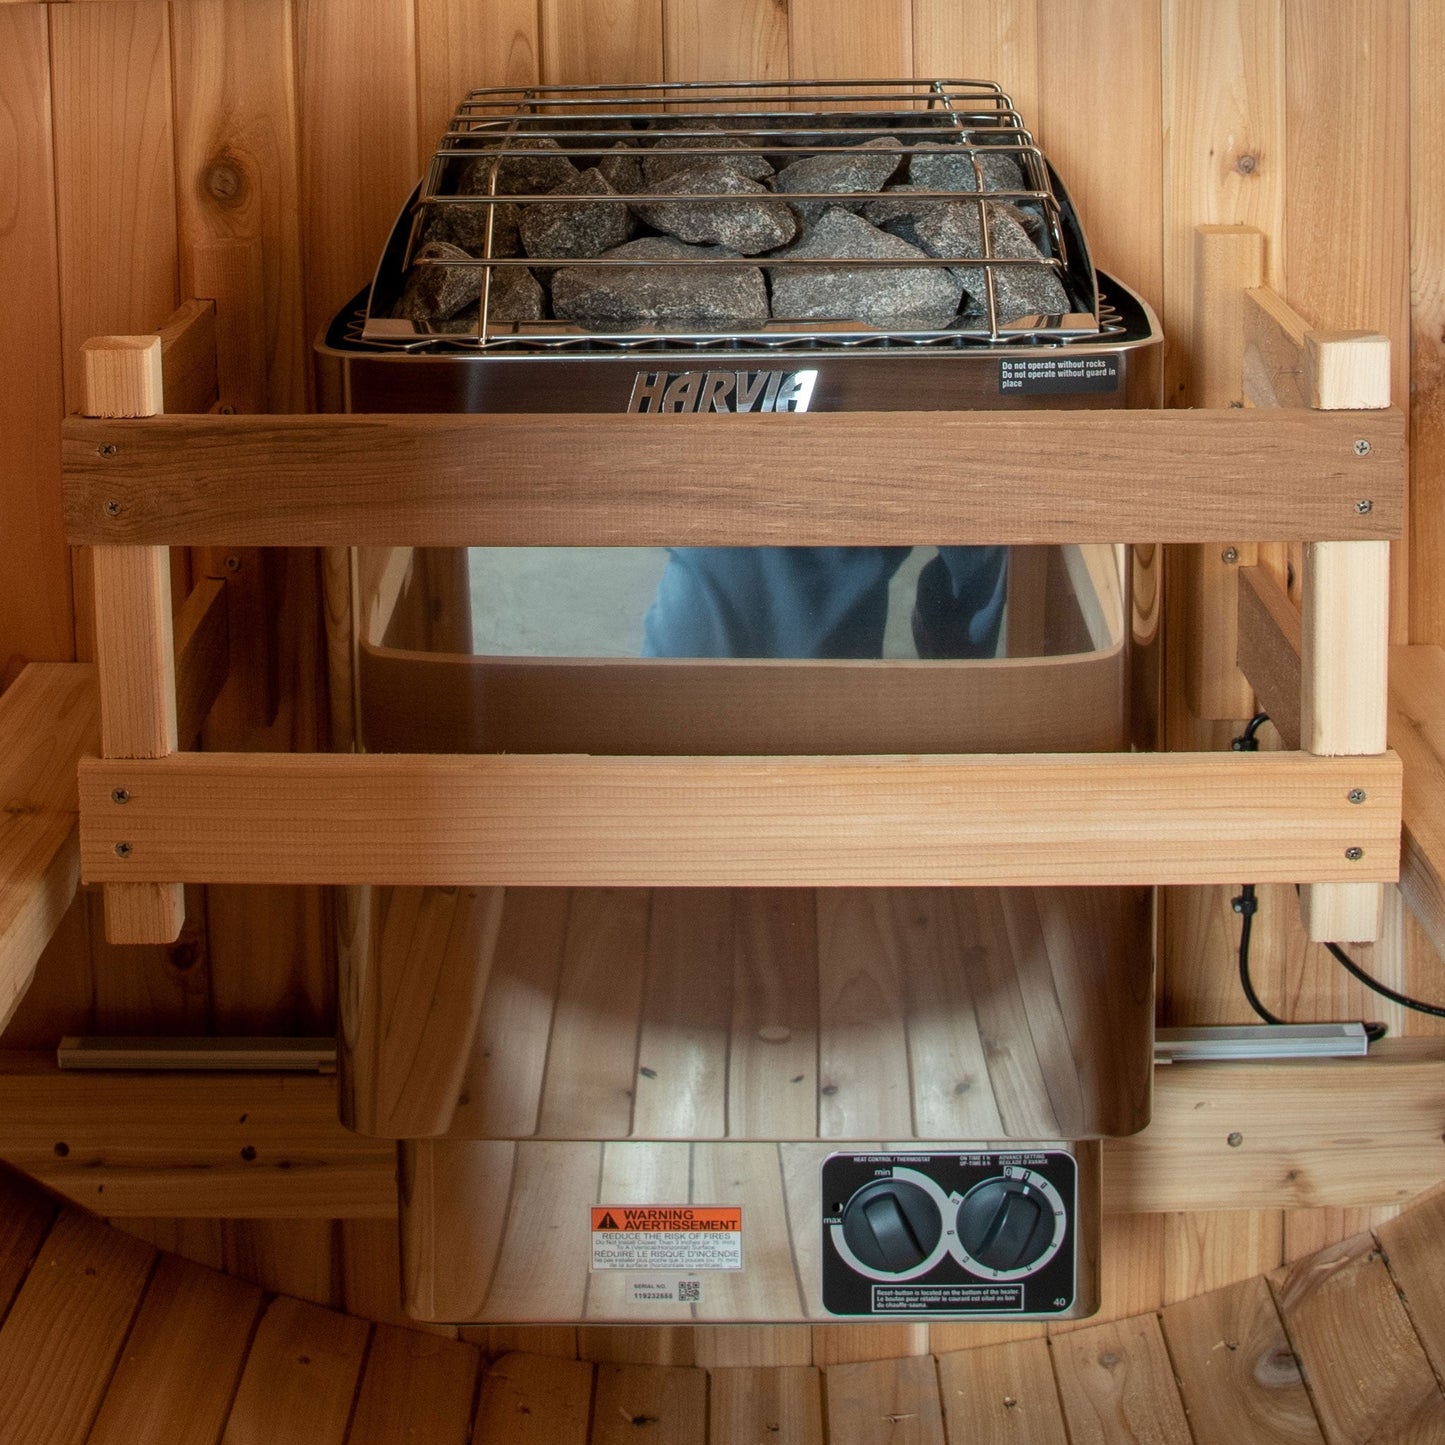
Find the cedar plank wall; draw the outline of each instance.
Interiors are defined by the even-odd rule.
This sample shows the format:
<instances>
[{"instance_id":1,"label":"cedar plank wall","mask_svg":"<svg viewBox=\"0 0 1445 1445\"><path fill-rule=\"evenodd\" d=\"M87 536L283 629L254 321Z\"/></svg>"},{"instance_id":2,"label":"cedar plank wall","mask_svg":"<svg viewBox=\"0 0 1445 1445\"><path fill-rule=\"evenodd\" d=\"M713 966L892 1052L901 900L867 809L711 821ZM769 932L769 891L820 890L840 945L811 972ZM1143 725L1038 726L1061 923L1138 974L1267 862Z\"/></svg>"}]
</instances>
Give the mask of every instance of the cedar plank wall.
<instances>
[{"instance_id":1,"label":"cedar plank wall","mask_svg":"<svg viewBox=\"0 0 1445 1445\"><path fill-rule=\"evenodd\" d=\"M0 0L0 268L21 280L7 301L12 337L0 399L0 688L29 660L66 660L89 649L84 561L67 555L60 527L57 420L78 395L77 347L88 334L151 330L205 279L237 299L251 336L249 370L229 383L244 404L294 412L309 404L308 340L334 307L364 281L393 214L462 89L486 82L920 74L994 77L1013 95L1072 190L1101 263L1145 292L1170 336L1166 381L1170 403L1187 404L1193 225L1251 221L1269 234L1268 277L1313 324L1379 329L1394 341L1396 404L1412 409L1412 534L1395 558L1395 639L1445 643L1445 187L1445 0L825 0L75 0ZM317 891L210 890L181 944L171 949L109 949L84 899L70 914L4 1043L43 1048L67 1031L325 1031L333 1007L326 904ZM1336 1211L1108 1219L1105 1315L1126 1316L1298 1257L1371 1222ZM281 615L265 646L247 651L207 731L213 745L316 747L324 739L316 558L297 552L280 559L241 555L229 575L239 610L264 582ZM394 1250L388 1225L159 1221L147 1231L158 1241L276 1288L383 1317L390 1313ZM925 1329L548 1331L530 1347L682 1362L825 1362L919 1351L931 1344ZM1160 986L1162 1023L1247 1020L1234 980L1228 889L1172 896ZM1257 979L1263 994L1290 1017L1385 1017L1398 1033L1431 1027L1373 1004L1298 932L1287 891L1267 890L1256 932ZM1438 960L1396 903L1385 942L1364 956L1379 974L1438 997ZM1172 676L1169 733L1176 746L1226 746L1231 727L1190 722ZM934 1328L935 1350L1038 1330ZM197 553L188 569L197 576L226 560ZM271 677L276 707L256 712Z\"/></svg>"}]
</instances>

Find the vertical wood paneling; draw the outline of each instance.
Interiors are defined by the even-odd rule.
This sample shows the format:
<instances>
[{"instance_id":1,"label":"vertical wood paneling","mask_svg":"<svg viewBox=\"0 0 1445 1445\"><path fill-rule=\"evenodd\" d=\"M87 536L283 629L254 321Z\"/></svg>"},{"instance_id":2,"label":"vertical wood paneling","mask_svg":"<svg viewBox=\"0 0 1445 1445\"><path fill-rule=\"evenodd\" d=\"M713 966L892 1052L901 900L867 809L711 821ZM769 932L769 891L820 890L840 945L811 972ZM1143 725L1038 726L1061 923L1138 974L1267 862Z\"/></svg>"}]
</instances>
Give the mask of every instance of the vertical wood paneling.
<instances>
[{"instance_id":1,"label":"vertical wood paneling","mask_svg":"<svg viewBox=\"0 0 1445 1445\"><path fill-rule=\"evenodd\" d=\"M1039 109L1037 12L1034 0L912 0L913 73L921 78L970 79L998 82L1013 101L1027 127L1036 127Z\"/></svg>"},{"instance_id":2,"label":"vertical wood paneling","mask_svg":"<svg viewBox=\"0 0 1445 1445\"><path fill-rule=\"evenodd\" d=\"M1323 8L1307 0L1285 0L1288 122L1285 274L1290 304L1315 327L1372 329L1392 338L1392 394L1396 405L1409 409L1409 252L1399 223L1409 214L1410 20L1408 0L1340 0ZM1391 641L1402 642L1408 635L1408 541L1392 546Z\"/></svg>"},{"instance_id":3,"label":"vertical wood paneling","mask_svg":"<svg viewBox=\"0 0 1445 1445\"><path fill-rule=\"evenodd\" d=\"M1114 273L1159 309L1163 298L1161 90L1160 73L1160 14L1158 0L1097 0L1082 6L1071 0L1039 0L1040 104L1037 136L1075 202L1097 266Z\"/></svg>"},{"instance_id":4,"label":"vertical wood paneling","mask_svg":"<svg viewBox=\"0 0 1445 1445\"><path fill-rule=\"evenodd\" d=\"M477 87L531 85L540 78L537 0L489 0L485 5L473 0L416 0L418 174L423 173L429 158L446 129L457 104L469 90Z\"/></svg>"},{"instance_id":5,"label":"vertical wood paneling","mask_svg":"<svg viewBox=\"0 0 1445 1445\"><path fill-rule=\"evenodd\" d=\"M67 411L79 410L81 391L78 348L90 335L143 333L155 330L175 308L178 298L176 207L167 5L157 0L135 3L49 6L57 176L57 214L62 300L62 353Z\"/></svg>"},{"instance_id":6,"label":"vertical wood paneling","mask_svg":"<svg viewBox=\"0 0 1445 1445\"><path fill-rule=\"evenodd\" d=\"M1411 402L1411 540L1409 641L1445 644L1445 583L1440 562L1445 553L1445 69L1438 60L1445 51L1445 4L1440 0L1411 0L1410 139Z\"/></svg>"},{"instance_id":7,"label":"vertical wood paneling","mask_svg":"<svg viewBox=\"0 0 1445 1445\"><path fill-rule=\"evenodd\" d=\"M1194 228L1201 224L1249 224L1265 235L1266 284L1279 288L1283 250L1285 149L1284 16L1278 0L1163 0L1163 62L1165 309L1170 321L1166 332L1166 404L1189 404L1188 371L1195 279Z\"/></svg>"},{"instance_id":8,"label":"vertical wood paneling","mask_svg":"<svg viewBox=\"0 0 1445 1445\"><path fill-rule=\"evenodd\" d=\"M791 63L794 79L876 79L911 75L913 64L912 16L910 0L789 0Z\"/></svg>"},{"instance_id":9,"label":"vertical wood paneling","mask_svg":"<svg viewBox=\"0 0 1445 1445\"><path fill-rule=\"evenodd\" d=\"M11 288L7 306L16 366L8 367L6 385L0 388L0 435L5 442L0 472L0 503L7 553L27 559L25 586L0 586L0 690L30 661L68 661L74 654L69 564L60 512L58 421L63 409L60 357L54 340L60 329L60 296L57 276L49 45L45 11L38 6L9 6L0 12L0 268L6 276L25 278L25 285Z\"/></svg>"},{"instance_id":10,"label":"vertical wood paneling","mask_svg":"<svg viewBox=\"0 0 1445 1445\"><path fill-rule=\"evenodd\" d=\"M656 81L663 79L663 39L662 0L540 0L542 35L542 79L549 84L600 84Z\"/></svg>"},{"instance_id":11,"label":"vertical wood paneling","mask_svg":"<svg viewBox=\"0 0 1445 1445\"><path fill-rule=\"evenodd\" d=\"M222 0L190 0L173 9L178 194L182 245L181 273L184 296L211 294L197 290L188 247L215 240L253 238L261 242L263 296L256 298L264 318L267 411L304 411L309 387L309 354L302 316L302 278L298 217L297 128L291 0L249 0L241 7Z\"/></svg>"},{"instance_id":12,"label":"vertical wood paneling","mask_svg":"<svg viewBox=\"0 0 1445 1445\"><path fill-rule=\"evenodd\" d=\"M387 0L350 0L343 6L324 0L295 0L300 79L301 195L305 276L305 337L313 336L341 303L369 280L389 229L416 180L416 79L412 7Z\"/></svg>"},{"instance_id":13,"label":"vertical wood paneling","mask_svg":"<svg viewBox=\"0 0 1445 1445\"><path fill-rule=\"evenodd\" d=\"M1240 1211L1175 1214L1164 1216L1162 1303L1169 1305L1275 1269L1283 1260L1282 1214L1278 1211Z\"/></svg>"},{"instance_id":14,"label":"vertical wood paneling","mask_svg":"<svg viewBox=\"0 0 1445 1445\"><path fill-rule=\"evenodd\" d=\"M663 25L666 78L670 81L707 80L787 80L789 72L788 7L785 0L664 0Z\"/></svg>"}]
</instances>

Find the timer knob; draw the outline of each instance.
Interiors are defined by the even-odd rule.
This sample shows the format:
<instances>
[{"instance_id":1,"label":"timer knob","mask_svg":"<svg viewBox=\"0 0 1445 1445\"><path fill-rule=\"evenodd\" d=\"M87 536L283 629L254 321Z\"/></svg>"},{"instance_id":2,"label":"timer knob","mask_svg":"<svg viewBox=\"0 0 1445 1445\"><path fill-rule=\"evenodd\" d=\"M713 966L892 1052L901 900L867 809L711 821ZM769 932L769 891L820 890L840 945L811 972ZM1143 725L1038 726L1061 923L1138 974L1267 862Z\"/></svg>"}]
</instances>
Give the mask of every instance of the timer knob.
<instances>
[{"instance_id":1,"label":"timer knob","mask_svg":"<svg viewBox=\"0 0 1445 1445\"><path fill-rule=\"evenodd\" d=\"M936 1248L942 1232L942 1221L937 1206L925 1191L907 1180L879 1179L861 1187L848 1201L842 1215L843 1239L858 1262L871 1269L889 1273L902 1273L923 1263Z\"/></svg>"},{"instance_id":2,"label":"timer knob","mask_svg":"<svg viewBox=\"0 0 1445 1445\"><path fill-rule=\"evenodd\" d=\"M1001 1177L983 1181L970 1190L958 1210L957 1235L963 1250L978 1264L997 1271L1023 1270L1046 1255L1053 1239L1055 1225L1053 1209L1042 1193L1025 1180Z\"/></svg>"}]
</instances>

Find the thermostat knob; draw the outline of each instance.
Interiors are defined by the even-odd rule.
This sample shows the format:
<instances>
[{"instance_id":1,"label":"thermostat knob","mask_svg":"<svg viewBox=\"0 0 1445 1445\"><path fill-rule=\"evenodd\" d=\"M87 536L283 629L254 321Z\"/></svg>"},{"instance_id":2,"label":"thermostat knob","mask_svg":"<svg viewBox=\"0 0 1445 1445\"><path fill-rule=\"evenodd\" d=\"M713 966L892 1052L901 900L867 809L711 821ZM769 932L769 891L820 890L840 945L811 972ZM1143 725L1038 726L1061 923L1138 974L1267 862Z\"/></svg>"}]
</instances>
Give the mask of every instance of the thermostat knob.
<instances>
[{"instance_id":1,"label":"thermostat knob","mask_svg":"<svg viewBox=\"0 0 1445 1445\"><path fill-rule=\"evenodd\" d=\"M1003 1177L982 1181L971 1189L958 1209L957 1232L959 1243L970 1258L988 1269L1005 1272L1023 1270L1045 1257L1055 1237L1055 1215L1051 1201L1027 1180Z\"/></svg>"},{"instance_id":2,"label":"thermostat knob","mask_svg":"<svg viewBox=\"0 0 1445 1445\"><path fill-rule=\"evenodd\" d=\"M880 1272L903 1273L920 1265L934 1252L942 1233L942 1221L938 1207L922 1188L903 1179L878 1179L860 1188L848 1201L842 1215L843 1238L858 1263Z\"/></svg>"}]
</instances>

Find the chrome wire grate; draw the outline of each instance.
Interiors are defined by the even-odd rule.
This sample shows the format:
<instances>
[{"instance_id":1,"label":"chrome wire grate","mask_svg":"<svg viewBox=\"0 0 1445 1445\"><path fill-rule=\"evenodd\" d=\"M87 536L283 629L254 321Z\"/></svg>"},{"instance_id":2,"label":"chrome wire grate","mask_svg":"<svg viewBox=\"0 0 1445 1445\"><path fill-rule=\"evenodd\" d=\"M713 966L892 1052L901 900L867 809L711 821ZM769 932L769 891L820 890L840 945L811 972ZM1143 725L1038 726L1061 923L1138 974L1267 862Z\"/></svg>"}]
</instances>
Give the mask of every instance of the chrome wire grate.
<instances>
[{"instance_id":1,"label":"chrome wire grate","mask_svg":"<svg viewBox=\"0 0 1445 1445\"><path fill-rule=\"evenodd\" d=\"M475 90L463 100L395 229L375 278L358 340L409 351L532 354L750 350L761 352L904 351L1108 338L1119 329L1099 291L1081 229L1068 198L1008 97L995 84L973 81L876 81L528 87ZM714 297L747 294L732 314Z\"/></svg>"}]
</instances>

